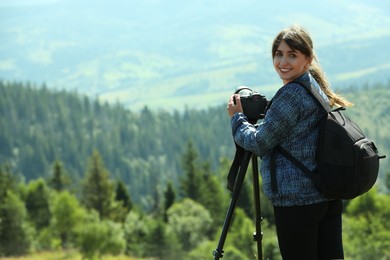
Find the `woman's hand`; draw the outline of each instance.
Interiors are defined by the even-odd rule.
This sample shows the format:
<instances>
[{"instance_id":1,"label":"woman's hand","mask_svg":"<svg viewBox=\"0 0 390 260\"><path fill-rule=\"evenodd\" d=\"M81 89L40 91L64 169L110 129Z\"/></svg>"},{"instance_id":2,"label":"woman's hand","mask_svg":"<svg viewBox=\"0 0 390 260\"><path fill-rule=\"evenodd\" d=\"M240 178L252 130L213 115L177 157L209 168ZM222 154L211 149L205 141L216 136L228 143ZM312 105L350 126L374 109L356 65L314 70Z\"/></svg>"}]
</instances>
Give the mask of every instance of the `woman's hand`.
<instances>
[{"instance_id":1,"label":"woman's hand","mask_svg":"<svg viewBox=\"0 0 390 260\"><path fill-rule=\"evenodd\" d=\"M227 110L230 117L233 117L234 114L240 112L242 113L243 111L240 99L240 95L239 94L235 94L231 96L229 101L227 105ZM234 100L235 98L235 102L234 104Z\"/></svg>"}]
</instances>

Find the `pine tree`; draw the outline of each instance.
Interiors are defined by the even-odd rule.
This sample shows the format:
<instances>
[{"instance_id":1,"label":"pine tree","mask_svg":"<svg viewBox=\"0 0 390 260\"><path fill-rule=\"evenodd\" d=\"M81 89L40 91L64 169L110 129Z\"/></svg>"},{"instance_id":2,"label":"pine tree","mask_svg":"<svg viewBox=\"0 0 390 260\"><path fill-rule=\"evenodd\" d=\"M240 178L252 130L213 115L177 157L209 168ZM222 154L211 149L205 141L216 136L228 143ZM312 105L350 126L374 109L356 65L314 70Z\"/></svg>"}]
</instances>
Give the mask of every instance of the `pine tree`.
<instances>
[{"instance_id":1,"label":"pine tree","mask_svg":"<svg viewBox=\"0 0 390 260\"><path fill-rule=\"evenodd\" d=\"M115 201L117 201L121 203L122 207L126 208L129 210L131 210L132 206L132 202L128 191L125 184L122 180L118 180L116 184L115 195Z\"/></svg>"},{"instance_id":2,"label":"pine tree","mask_svg":"<svg viewBox=\"0 0 390 260\"><path fill-rule=\"evenodd\" d=\"M126 186L122 180L118 180L116 183L115 194L115 202L113 205L111 216L111 219L116 221L119 222L124 222L127 215L129 211L133 208L133 204Z\"/></svg>"},{"instance_id":3,"label":"pine tree","mask_svg":"<svg viewBox=\"0 0 390 260\"><path fill-rule=\"evenodd\" d=\"M56 160L53 165L53 172L51 177L49 180L49 186L55 190L60 192L61 191L65 190L68 185L69 185L70 181L68 176L65 172L63 167L60 161L58 160Z\"/></svg>"},{"instance_id":4,"label":"pine tree","mask_svg":"<svg viewBox=\"0 0 390 260\"><path fill-rule=\"evenodd\" d=\"M10 167L7 165L3 165L5 166L0 166L0 205L3 203L7 195L7 193L9 190L13 190L15 185L15 181L10 170Z\"/></svg>"},{"instance_id":5,"label":"pine tree","mask_svg":"<svg viewBox=\"0 0 390 260\"><path fill-rule=\"evenodd\" d=\"M176 194L173 187L172 182L168 182L167 187L167 188L164 193L164 220L166 223L167 219L167 210L174 204L176 196Z\"/></svg>"},{"instance_id":6,"label":"pine tree","mask_svg":"<svg viewBox=\"0 0 390 260\"><path fill-rule=\"evenodd\" d=\"M88 167L82 186L82 200L85 205L88 209L92 209L96 210L101 218L107 218L110 216L112 208L112 204L114 197L113 184L109 178L109 172L105 167L102 159L98 151L95 149L89 161Z\"/></svg>"},{"instance_id":7,"label":"pine tree","mask_svg":"<svg viewBox=\"0 0 390 260\"><path fill-rule=\"evenodd\" d=\"M213 225L211 229L211 233L218 229L222 226L225 216L226 210L228 205L226 197L226 193L224 193L223 187L215 175L211 172L210 165L206 162L202 168L202 180L199 184L200 186L200 194L199 203L201 204L210 212L213 219Z\"/></svg>"},{"instance_id":8,"label":"pine tree","mask_svg":"<svg viewBox=\"0 0 390 260\"><path fill-rule=\"evenodd\" d=\"M181 187L182 197L189 198L195 201L198 201L200 197L200 192L199 188L200 180L200 175L199 170L197 167L198 154L193 145L192 141L189 141L185 153L182 158L182 165L184 172L184 177L181 182Z\"/></svg>"},{"instance_id":9,"label":"pine tree","mask_svg":"<svg viewBox=\"0 0 390 260\"><path fill-rule=\"evenodd\" d=\"M167 188L164 194L165 199L164 204L165 205L164 209L167 210L169 209L171 205L175 202L176 196L176 194L173 187L172 182L168 182L167 187Z\"/></svg>"}]
</instances>

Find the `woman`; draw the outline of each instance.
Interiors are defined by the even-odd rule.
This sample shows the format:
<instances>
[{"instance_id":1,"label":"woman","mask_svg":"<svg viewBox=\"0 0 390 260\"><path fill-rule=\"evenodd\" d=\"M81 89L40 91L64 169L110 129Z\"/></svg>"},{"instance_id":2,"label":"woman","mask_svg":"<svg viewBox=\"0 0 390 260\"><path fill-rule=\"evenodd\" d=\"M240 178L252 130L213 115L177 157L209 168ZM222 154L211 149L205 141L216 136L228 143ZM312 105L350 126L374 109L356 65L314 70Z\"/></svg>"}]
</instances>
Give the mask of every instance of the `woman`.
<instances>
[{"instance_id":1,"label":"woman","mask_svg":"<svg viewBox=\"0 0 390 260\"><path fill-rule=\"evenodd\" d=\"M315 170L317 166L315 159L316 143L318 134L319 120L326 114L323 109L303 86L292 81L296 80L310 82L315 89L333 106L350 106L350 103L332 91L317 61L310 35L301 27L293 26L280 32L273 41L272 54L274 67L283 82L283 87L278 90L267 110L263 121L256 127L249 123L243 113L239 95L233 95L228 102L228 113L231 118L232 129L235 142L245 149L262 158L261 171L264 192L271 201L274 207L275 222L280 249L283 259L343 259L342 232L342 201L326 199L322 196L308 177L297 167L277 151L275 147L282 146L311 170ZM271 163L273 169L271 178Z\"/></svg>"}]
</instances>

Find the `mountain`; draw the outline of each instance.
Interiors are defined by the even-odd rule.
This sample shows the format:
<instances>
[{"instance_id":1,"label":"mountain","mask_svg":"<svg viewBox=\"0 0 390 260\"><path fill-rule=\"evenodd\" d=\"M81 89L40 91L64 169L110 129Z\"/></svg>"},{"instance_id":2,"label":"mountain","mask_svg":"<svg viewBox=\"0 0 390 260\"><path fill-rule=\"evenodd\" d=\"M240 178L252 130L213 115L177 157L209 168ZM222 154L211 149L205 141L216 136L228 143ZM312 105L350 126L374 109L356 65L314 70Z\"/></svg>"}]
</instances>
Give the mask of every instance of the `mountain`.
<instances>
[{"instance_id":1,"label":"mountain","mask_svg":"<svg viewBox=\"0 0 390 260\"><path fill-rule=\"evenodd\" d=\"M204 108L225 102L238 85L247 85L271 97L280 85L280 81L273 70L270 54L272 39L280 29L295 23L303 25L311 32L320 61L334 87L340 89L363 83L383 83L389 79L388 72L390 68L390 52L385 51L390 42L390 2L377 0L319 1L302 0L286 2L281 0L269 1L241 0L224 1L220 0L207 1L151 0L113 1L39 0L2 0L0 7L0 80L45 84L50 88L72 90L112 102L118 101L132 109L140 109L146 105L150 108L182 109L186 106Z\"/></svg>"}]
</instances>

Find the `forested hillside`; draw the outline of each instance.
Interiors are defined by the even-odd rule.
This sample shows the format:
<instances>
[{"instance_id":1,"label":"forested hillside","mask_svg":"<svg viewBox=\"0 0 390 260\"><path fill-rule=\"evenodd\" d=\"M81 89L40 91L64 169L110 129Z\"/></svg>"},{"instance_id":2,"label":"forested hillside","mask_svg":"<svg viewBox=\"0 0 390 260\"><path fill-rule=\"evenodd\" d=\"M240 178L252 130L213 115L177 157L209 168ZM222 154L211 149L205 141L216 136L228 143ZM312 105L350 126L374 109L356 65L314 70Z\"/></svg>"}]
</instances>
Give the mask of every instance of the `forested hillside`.
<instances>
[{"instance_id":1,"label":"forested hillside","mask_svg":"<svg viewBox=\"0 0 390 260\"><path fill-rule=\"evenodd\" d=\"M182 113L152 112L146 107L139 113L133 113L119 104L110 105L106 103L102 104L96 99L92 100L76 93L55 92L43 87L35 88L29 85L17 84L7 85L0 83L0 163L8 163L28 181L40 177L47 177L53 163L57 159L63 162L65 168L76 182L84 175L88 158L95 148L100 152L106 165L113 177L121 179L128 185L135 200L139 201L140 197L151 195L159 183L164 183L168 180L176 180L180 172L180 157L183 153L187 144L191 139L203 158L207 158L215 168L221 156L233 156L235 150L230 133L228 119L224 110L218 107L203 111L186 110Z\"/></svg>"},{"instance_id":2,"label":"forested hillside","mask_svg":"<svg viewBox=\"0 0 390 260\"><path fill-rule=\"evenodd\" d=\"M122 180L126 183L135 200L139 202L143 198L144 204L160 185L164 185L167 180L173 180L175 185L181 173L180 158L188 142L192 141L195 147L199 152L201 159L206 159L214 170L222 157L232 159L235 149L231 136L228 117L224 108L225 104L200 111L186 109L181 112L152 111L146 107L141 111L136 113L124 108L121 104L102 103L95 99L90 99L75 92L53 91L43 86L35 87L28 84L14 83L10 84L0 83L0 163L8 163L27 180L49 176L51 167L55 160L60 160L69 174L77 182L85 173L88 158L95 148L99 151L112 176ZM390 126L389 104L390 96L389 87L377 85L350 89L346 95L356 105L349 112L367 134L375 140L379 149L383 153L390 154ZM384 160L381 169L382 176L389 164Z\"/></svg>"},{"instance_id":3,"label":"forested hillside","mask_svg":"<svg viewBox=\"0 0 390 260\"><path fill-rule=\"evenodd\" d=\"M26 84L0 82L0 256L25 255L27 260L36 251L38 259L91 259L108 255L122 255L144 259L209 259L217 245L229 200L229 193L226 188L226 176L235 148L230 135L230 128L224 104L204 110L186 110L171 113L151 110L145 107L140 113L133 112L118 104L101 103L78 94L61 91L54 92L42 86L36 87ZM384 162L379 185L366 194L354 200L345 202L345 212L343 220L343 240L346 258L359 260L372 259L386 259L390 256L389 221L382 221L389 218L389 170ZM345 95L355 103L355 108L348 110L351 115L376 142L382 153L389 154L389 87L377 85L350 89ZM252 178L246 178L229 232L225 248L227 259L252 259L256 252L252 236L254 230L253 215ZM272 208L268 200L261 194L263 242L262 247L265 259L281 260L277 243Z\"/></svg>"}]
</instances>

